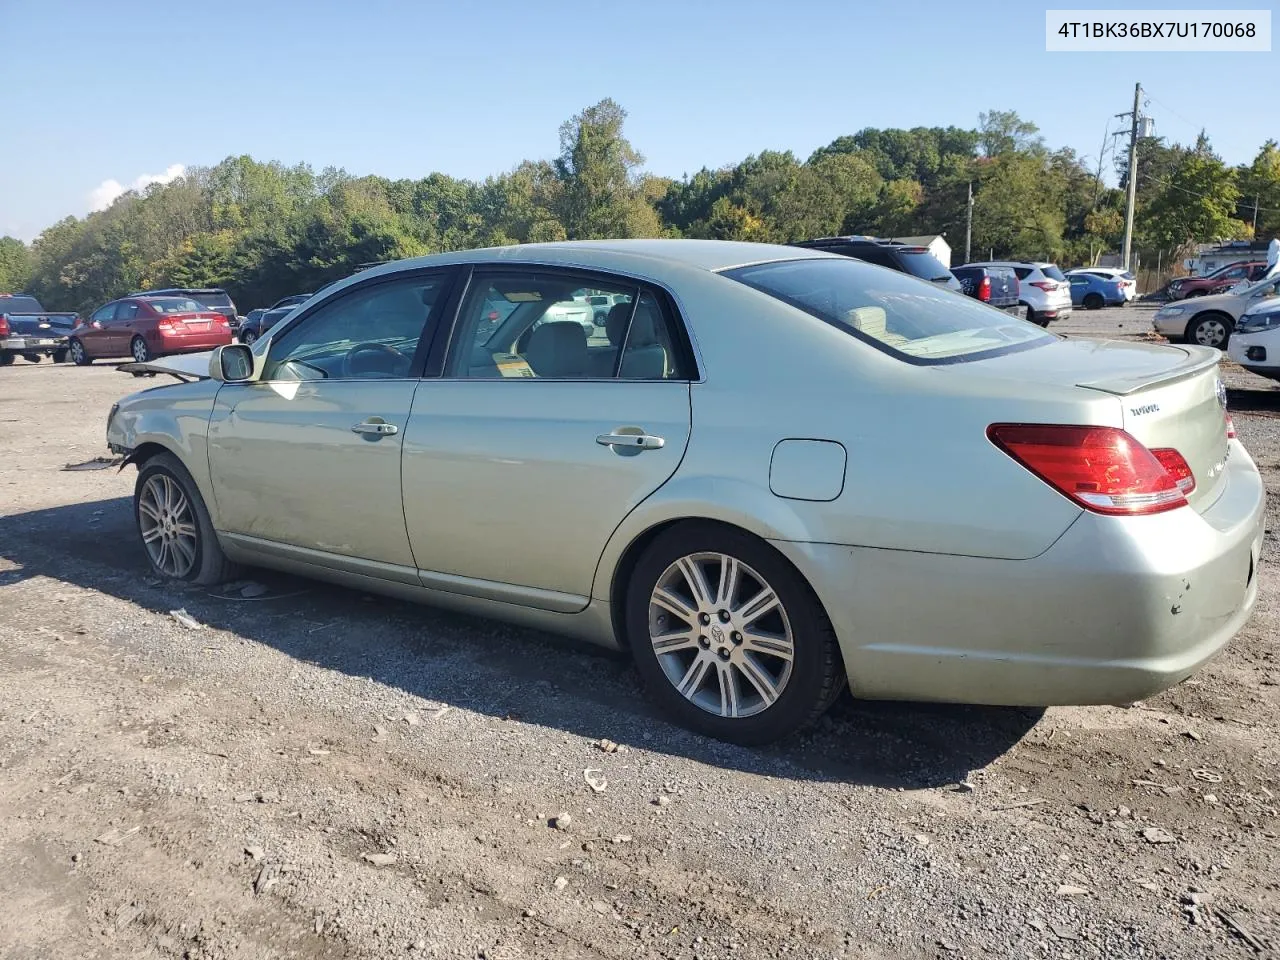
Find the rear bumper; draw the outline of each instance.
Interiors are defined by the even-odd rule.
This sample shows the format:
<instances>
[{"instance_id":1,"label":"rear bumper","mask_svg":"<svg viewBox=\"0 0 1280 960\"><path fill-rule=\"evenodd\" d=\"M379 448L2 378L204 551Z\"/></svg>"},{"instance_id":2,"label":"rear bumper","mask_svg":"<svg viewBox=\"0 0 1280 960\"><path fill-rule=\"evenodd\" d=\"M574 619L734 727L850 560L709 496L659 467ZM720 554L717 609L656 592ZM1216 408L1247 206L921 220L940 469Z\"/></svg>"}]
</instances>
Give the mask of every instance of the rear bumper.
<instances>
[{"instance_id":1,"label":"rear bumper","mask_svg":"<svg viewBox=\"0 0 1280 960\"><path fill-rule=\"evenodd\" d=\"M40 353L66 349L68 341L66 337L44 337L11 336L0 339L0 350L22 353Z\"/></svg>"},{"instance_id":2,"label":"rear bumper","mask_svg":"<svg viewBox=\"0 0 1280 960\"><path fill-rule=\"evenodd\" d=\"M150 344L156 354L175 354L206 351L234 342L234 335L227 329L205 333L176 336L155 336Z\"/></svg>"},{"instance_id":3,"label":"rear bumper","mask_svg":"<svg viewBox=\"0 0 1280 960\"><path fill-rule=\"evenodd\" d=\"M1035 706L1124 703L1148 697L1185 679L1223 648L1248 619L1258 593L1256 572L1263 536L1265 494L1261 477L1244 448L1234 440L1220 497L1203 515L1188 507L1149 517L1111 518L1083 513L1051 548L1032 560L1012 561L811 544L775 543L809 579L836 627L852 691L859 697Z\"/></svg>"}]
</instances>

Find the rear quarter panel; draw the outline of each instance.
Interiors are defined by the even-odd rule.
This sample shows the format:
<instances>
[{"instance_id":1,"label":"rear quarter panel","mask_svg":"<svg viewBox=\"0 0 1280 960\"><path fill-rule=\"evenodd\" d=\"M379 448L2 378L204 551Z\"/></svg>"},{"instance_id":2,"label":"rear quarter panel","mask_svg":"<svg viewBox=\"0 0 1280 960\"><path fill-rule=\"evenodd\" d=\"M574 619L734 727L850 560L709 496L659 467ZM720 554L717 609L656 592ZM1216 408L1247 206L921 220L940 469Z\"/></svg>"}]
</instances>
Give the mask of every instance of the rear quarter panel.
<instances>
[{"instance_id":1,"label":"rear quarter panel","mask_svg":"<svg viewBox=\"0 0 1280 960\"><path fill-rule=\"evenodd\" d=\"M680 299L702 353L704 381L692 385L693 426L688 451L673 478L625 519L602 561L606 571L630 541L656 523L690 516L726 520L765 538L1016 559L1029 558L1044 552L1080 515L1080 510L993 446L984 435L990 422L1072 418L1119 426L1120 411L1113 398L1091 397L1083 391L952 375L962 366L915 366L889 356L835 328L727 278L714 277L680 290ZM770 492L769 471L774 448L783 439L821 439L841 444L847 452L843 489L834 501L815 502L779 497Z\"/></svg>"}]
</instances>

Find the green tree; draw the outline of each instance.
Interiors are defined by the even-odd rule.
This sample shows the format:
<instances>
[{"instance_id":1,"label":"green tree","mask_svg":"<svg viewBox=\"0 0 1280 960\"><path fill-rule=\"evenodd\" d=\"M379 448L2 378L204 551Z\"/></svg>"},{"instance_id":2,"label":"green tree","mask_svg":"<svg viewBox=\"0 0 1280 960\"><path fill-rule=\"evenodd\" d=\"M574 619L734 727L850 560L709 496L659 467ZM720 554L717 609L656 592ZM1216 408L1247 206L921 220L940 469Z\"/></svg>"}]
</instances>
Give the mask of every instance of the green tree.
<instances>
[{"instance_id":1,"label":"green tree","mask_svg":"<svg viewBox=\"0 0 1280 960\"><path fill-rule=\"evenodd\" d=\"M978 144L986 157L994 157L1018 151L1036 151L1044 148L1037 124L1022 119L1015 111L993 110L979 114Z\"/></svg>"},{"instance_id":2,"label":"green tree","mask_svg":"<svg viewBox=\"0 0 1280 960\"><path fill-rule=\"evenodd\" d=\"M19 292L25 289L34 272L34 263L31 250L21 240L8 236L0 237L0 292Z\"/></svg>"},{"instance_id":3,"label":"green tree","mask_svg":"<svg viewBox=\"0 0 1280 960\"><path fill-rule=\"evenodd\" d=\"M1237 217L1254 228L1255 236L1263 239L1280 235L1280 149L1274 139L1269 139L1264 144L1250 165L1241 169L1238 177L1241 196Z\"/></svg>"},{"instance_id":4,"label":"green tree","mask_svg":"<svg viewBox=\"0 0 1280 960\"><path fill-rule=\"evenodd\" d=\"M661 233L661 225L653 208L637 189L636 173L644 158L622 134L627 112L611 99L605 99L567 121L560 129L560 154L554 165L562 186L560 201L560 219L568 239L651 236Z\"/></svg>"},{"instance_id":5,"label":"green tree","mask_svg":"<svg viewBox=\"0 0 1280 960\"><path fill-rule=\"evenodd\" d=\"M1156 195L1141 212L1143 232L1148 241L1162 248L1174 248L1191 241L1202 242L1247 236L1248 226L1235 218L1240 194L1235 175L1209 148L1203 137L1194 150L1183 155L1167 180L1156 180Z\"/></svg>"}]
</instances>

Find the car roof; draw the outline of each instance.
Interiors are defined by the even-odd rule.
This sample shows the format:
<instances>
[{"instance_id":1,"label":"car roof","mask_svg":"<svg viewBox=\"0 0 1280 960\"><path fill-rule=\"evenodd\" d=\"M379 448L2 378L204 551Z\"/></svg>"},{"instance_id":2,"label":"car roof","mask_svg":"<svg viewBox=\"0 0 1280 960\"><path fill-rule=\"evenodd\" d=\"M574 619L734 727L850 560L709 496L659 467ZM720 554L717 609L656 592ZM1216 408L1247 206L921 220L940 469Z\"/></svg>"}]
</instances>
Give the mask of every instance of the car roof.
<instances>
[{"instance_id":1,"label":"car roof","mask_svg":"<svg viewBox=\"0 0 1280 960\"><path fill-rule=\"evenodd\" d=\"M490 264L535 263L627 272L656 267L692 268L713 272L759 263L801 259L839 259L839 255L795 246L731 241L688 239L616 239L524 244L457 251L391 262L362 271L334 284L330 288L352 281L412 269L463 263Z\"/></svg>"}]
</instances>

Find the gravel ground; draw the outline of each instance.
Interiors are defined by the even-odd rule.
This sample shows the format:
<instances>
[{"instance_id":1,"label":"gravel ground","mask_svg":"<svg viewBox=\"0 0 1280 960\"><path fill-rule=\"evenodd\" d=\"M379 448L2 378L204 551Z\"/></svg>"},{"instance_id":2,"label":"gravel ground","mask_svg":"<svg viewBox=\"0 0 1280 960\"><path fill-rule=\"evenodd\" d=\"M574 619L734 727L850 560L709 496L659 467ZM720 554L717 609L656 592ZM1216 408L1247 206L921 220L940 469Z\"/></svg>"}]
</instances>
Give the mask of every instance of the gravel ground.
<instances>
[{"instance_id":1,"label":"gravel ground","mask_svg":"<svg viewBox=\"0 0 1280 960\"><path fill-rule=\"evenodd\" d=\"M0 372L0 873L0 957L212 958L942 957L1183 958L1272 956L1280 944L1279 780L1280 668L1275 651L1280 583L1272 555L1263 558L1259 609L1236 641L1193 680L1134 708L1059 708L1042 711L840 702L819 730L772 749L756 752L705 741L655 717L626 662L538 634L261 572L249 589L181 590L150 579L130 519L133 471L61 472L62 466L99 456L109 403L141 385L104 364L85 369L19 363ZM1228 371L1238 430L1275 491L1280 490L1280 390L1235 368ZM1133 307L1077 315L1059 329L1078 335L1146 337L1151 311ZM168 613L181 607L204 626L184 629Z\"/></svg>"}]
</instances>

